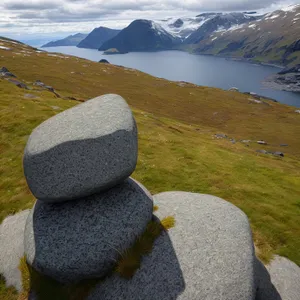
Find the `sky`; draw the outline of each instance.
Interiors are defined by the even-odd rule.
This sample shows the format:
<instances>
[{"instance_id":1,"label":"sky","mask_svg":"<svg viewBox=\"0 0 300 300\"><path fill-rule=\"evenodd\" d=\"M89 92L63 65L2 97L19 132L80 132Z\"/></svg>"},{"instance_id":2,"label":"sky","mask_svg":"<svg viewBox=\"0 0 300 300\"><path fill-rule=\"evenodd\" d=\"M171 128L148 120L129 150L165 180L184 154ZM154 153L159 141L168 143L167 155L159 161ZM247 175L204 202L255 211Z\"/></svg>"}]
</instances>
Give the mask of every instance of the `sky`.
<instances>
[{"instance_id":1,"label":"sky","mask_svg":"<svg viewBox=\"0 0 300 300\"><path fill-rule=\"evenodd\" d=\"M24 41L38 39L46 41L64 37L68 35L80 32L87 33L96 27L103 26L121 29L125 27L135 19L161 19L169 17L175 17L194 16L202 12L219 11L223 12L236 11L252 11L267 12L275 10L282 7L299 3L299 0L191 0L0 0L0 35L13 38Z\"/></svg>"}]
</instances>

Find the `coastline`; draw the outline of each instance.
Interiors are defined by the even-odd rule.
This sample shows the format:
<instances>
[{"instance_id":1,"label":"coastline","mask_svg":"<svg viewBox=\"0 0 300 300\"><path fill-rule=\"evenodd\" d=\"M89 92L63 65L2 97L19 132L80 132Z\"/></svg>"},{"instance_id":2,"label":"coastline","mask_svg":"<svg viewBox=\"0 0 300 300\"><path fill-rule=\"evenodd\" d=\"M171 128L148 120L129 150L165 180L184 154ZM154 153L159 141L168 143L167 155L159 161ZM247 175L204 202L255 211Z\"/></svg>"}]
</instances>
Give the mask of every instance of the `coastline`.
<instances>
[{"instance_id":1,"label":"coastline","mask_svg":"<svg viewBox=\"0 0 300 300\"><path fill-rule=\"evenodd\" d=\"M251 87L242 87L238 84L237 86L241 92L252 92L263 97L269 98L271 100L275 100L284 104L289 105L296 107L300 107L300 101L298 101L298 95L291 96L286 98L291 100L287 101L285 96L280 94L276 95L277 94L273 92L284 92L287 94L296 94L291 91L287 91L282 89L275 88L270 86L265 86L263 83L267 76L259 81L260 85L258 89ZM204 54L200 54L194 53L190 51L185 51L182 49L164 49L166 50L152 51L143 51L140 53L156 53L169 51L180 52L188 54L192 54L194 57L199 56L209 56L217 58L225 59L228 61L249 63L253 65L271 67L270 76L277 73L283 68L276 65L270 65L266 63L262 63L253 61L253 60L222 56L220 55ZM80 57L89 60L99 62L100 56L104 57L101 52L95 49L84 49L73 46L74 49L91 51L95 52L100 53L99 57L92 59L85 55L82 56L78 53L72 52L74 53L70 54L66 51L60 51L59 47L53 47L48 49L44 47L43 51L60 53ZM163 78L172 81L185 81L200 86L206 86L219 88L227 91L231 87L235 85L233 84L227 87L209 84L202 83L190 80L183 77L180 79L173 79L163 75ZM119 57L117 61L114 64L114 60L110 61L110 63L132 69L138 70L156 77L161 77L161 76L147 71L139 68L135 66L127 66L122 64L120 57L126 56L126 54L118 55L113 55ZM127 54L134 53L139 53L137 52L130 52ZM269 92L265 92L264 90L269 90Z\"/></svg>"}]
</instances>

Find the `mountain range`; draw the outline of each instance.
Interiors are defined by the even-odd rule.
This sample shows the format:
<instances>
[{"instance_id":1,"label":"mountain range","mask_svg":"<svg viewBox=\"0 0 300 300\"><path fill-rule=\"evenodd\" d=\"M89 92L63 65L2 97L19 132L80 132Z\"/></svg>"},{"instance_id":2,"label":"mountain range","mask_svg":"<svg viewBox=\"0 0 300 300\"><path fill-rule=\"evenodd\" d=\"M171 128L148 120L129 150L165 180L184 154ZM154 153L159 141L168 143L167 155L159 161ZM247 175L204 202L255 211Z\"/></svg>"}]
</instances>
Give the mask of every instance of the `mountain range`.
<instances>
[{"instance_id":1,"label":"mountain range","mask_svg":"<svg viewBox=\"0 0 300 300\"><path fill-rule=\"evenodd\" d=\"M42 44L42 48L47 47L68 46L77 46L81 41L87 37L87 34L77 33L78 34L71 35L63 39L52 41L43 45Z\"/></svg>"},{"instance_id":2,"label":"mountain range","mask_svg":"<svg viewBox=\"0 0 300 300\"><path fill-rule=\"evenodd\" d=\"M86 37L77 43L77 47L96 49L103 51L110 49L117 49L116 53L126 53L132 51L156 51L176 49L191 52L195 54L208 54L248 60L263 63L268 63L289 66L300 64L300 5L293 5L261 16L255 12L209 13L202 13L194 17L180 18L169 18L161 20L147 20L139 19L134 21L122 30L115 30L103 27L96 28Z\"/></svg>"},{"instance_id":3,"label":"mountain range","mask_svg":"<svg viewBox=\"0 0 300 300\"><path fill-rule=\"evenodd\" d=\"M296 5L269 13L257 19L241 25L232 27L228 29L221 29L214 32L211 35L195 44L191 48L194 53L203 54L208 54L226 56L239 58L282 65L295 65L300 63L300 5Z\"/></svg>"}]
</instances>

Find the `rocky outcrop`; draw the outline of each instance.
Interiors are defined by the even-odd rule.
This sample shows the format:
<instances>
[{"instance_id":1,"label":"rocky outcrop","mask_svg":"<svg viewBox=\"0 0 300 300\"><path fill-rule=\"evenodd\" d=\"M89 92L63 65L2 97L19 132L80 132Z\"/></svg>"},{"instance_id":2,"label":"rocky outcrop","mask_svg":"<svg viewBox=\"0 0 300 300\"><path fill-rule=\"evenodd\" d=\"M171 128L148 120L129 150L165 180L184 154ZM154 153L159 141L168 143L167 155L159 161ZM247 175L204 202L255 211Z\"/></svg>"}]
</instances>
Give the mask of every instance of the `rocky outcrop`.
<instances>
[{"instance_id":1,"label":"rocky outcrop","mask_svg":"<svg viewBox=\"0 0 300 300\"><path fill-rule=\"evenodd\" d=\"M15 79L17 78L17 76L10 72L6 67L2 67L0 70L0 78L4 78L5 79L16 86L23 89L28 89L27 85L19 80Z\"/></svg>"},{"instance_id":2,"label":"rocky outcrop","mask_svg":"<svg viewBox=\"0 0 300 300\"><path fill-rule=\"evenodd\" d=\"M264 84L269 87L281 90L293 92L300 92L300 66L298 63L298 65L288 68L286 68L281 71L275 75L274 75L270 77L265 80Z\"/></svg>"},{"instance_id":3,"label":"rocky outcrop","mask_svg":"<svg viewBox=\"0 0 300 300\"><path fill-rule=\"evenodd\" d=\"M178 28L182 27L184 23L182 19L178 18L180 19L177 19L174 23L169 26L173 27Z\"/></svg>"},{"instance_id":4,"label":"rocky outcrop","mask_svg":"<svg viewBox=\"0 0 300 300\"><path fill-rule=\"evenodd\" d=\"M15 79L10 79L9 77L8 81L18 87L24 89L28 89L27 85L20 81Z\"/></svg>"},{"instance_id":5,"label":"rocky outcrop","mask_svg":"<svg viewBox=\"0 0 300 300\"><path fill-rule=\"evenodd\" d=\"M278 73L279 75L283 75L293 73L299 73L300 75L300 64L296 65L295 66L286 68L279 72Z\"/></svg>"},{"instance_id":6,"label":"rocky outcrop","mask_svg":"<svg viewBox=\"0 0 300 300\"><path fill-rule=\"evenodd\" d=\"M16 76L12 73L5 67L2 67L0 70L0 77L12 77L16 78Z\"/></svg>"}]
</instances>

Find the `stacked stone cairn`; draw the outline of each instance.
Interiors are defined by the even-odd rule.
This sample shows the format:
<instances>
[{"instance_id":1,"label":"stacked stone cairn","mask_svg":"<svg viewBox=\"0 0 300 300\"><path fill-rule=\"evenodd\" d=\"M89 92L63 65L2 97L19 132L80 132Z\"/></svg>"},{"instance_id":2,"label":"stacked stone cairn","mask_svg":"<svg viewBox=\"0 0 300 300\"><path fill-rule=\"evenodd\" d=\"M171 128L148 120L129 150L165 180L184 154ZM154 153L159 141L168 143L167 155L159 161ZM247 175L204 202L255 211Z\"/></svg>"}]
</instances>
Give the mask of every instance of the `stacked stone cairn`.
<instances>
[{"instance_id":1,"label":"stacked stone cairn","mask_svg":"<svg viewBox=\"0 0 300 300\"><path fill-rule=\"evenodd\" d=\"M129 177L135 169L137 161L137 127L131 111L124 99L117 95L106 95L91 100L61 113L44 122L33 131L26 146L24 157L24 171L28 185L34 196L38 199L30 213L26 222L24 243L27 262L37 271L63 283L77 282L91 278L101 278L111 271L122 253L132 245L137 237L142 234L152 217L153 203L150 193L140 184Z\"/></svg>"},{"instance_id":2,"label":"stacked stone cairn","mask_svg":"<svg viewBox=\"0 0 300 300\"><path fill-rule=\"evenodd\" d=\"M153 215L153 202L150 193L140 184L129 177L136 167L137 157L137 127L131 111L123 98L117 95L104 95L81 104L54 116L37 127L30 136L24 153L24 171L29 187L38 200L33 208L8 217L0 225L0 274L4 276L7 286L12 285L21 291L20 259L25 255L30 268L66 286L83 281L97 281L82 300L223 300L300 300L300 267L285 258L276 257L266 269L255 255L253 239L247 216L232 204L214 196L184 192L166 192L152 196L157 209ZM167 216L175 217L175 227L168 231L163 230L155 240L151 251L142 257L141 263L130 279L122 277L115 268L119 258L144 232L150 220L161 220ZM47 299L60 300L50 290ZM29 300L37 298L33 292L29 296Z\"/></svg>"}]
</instances>

